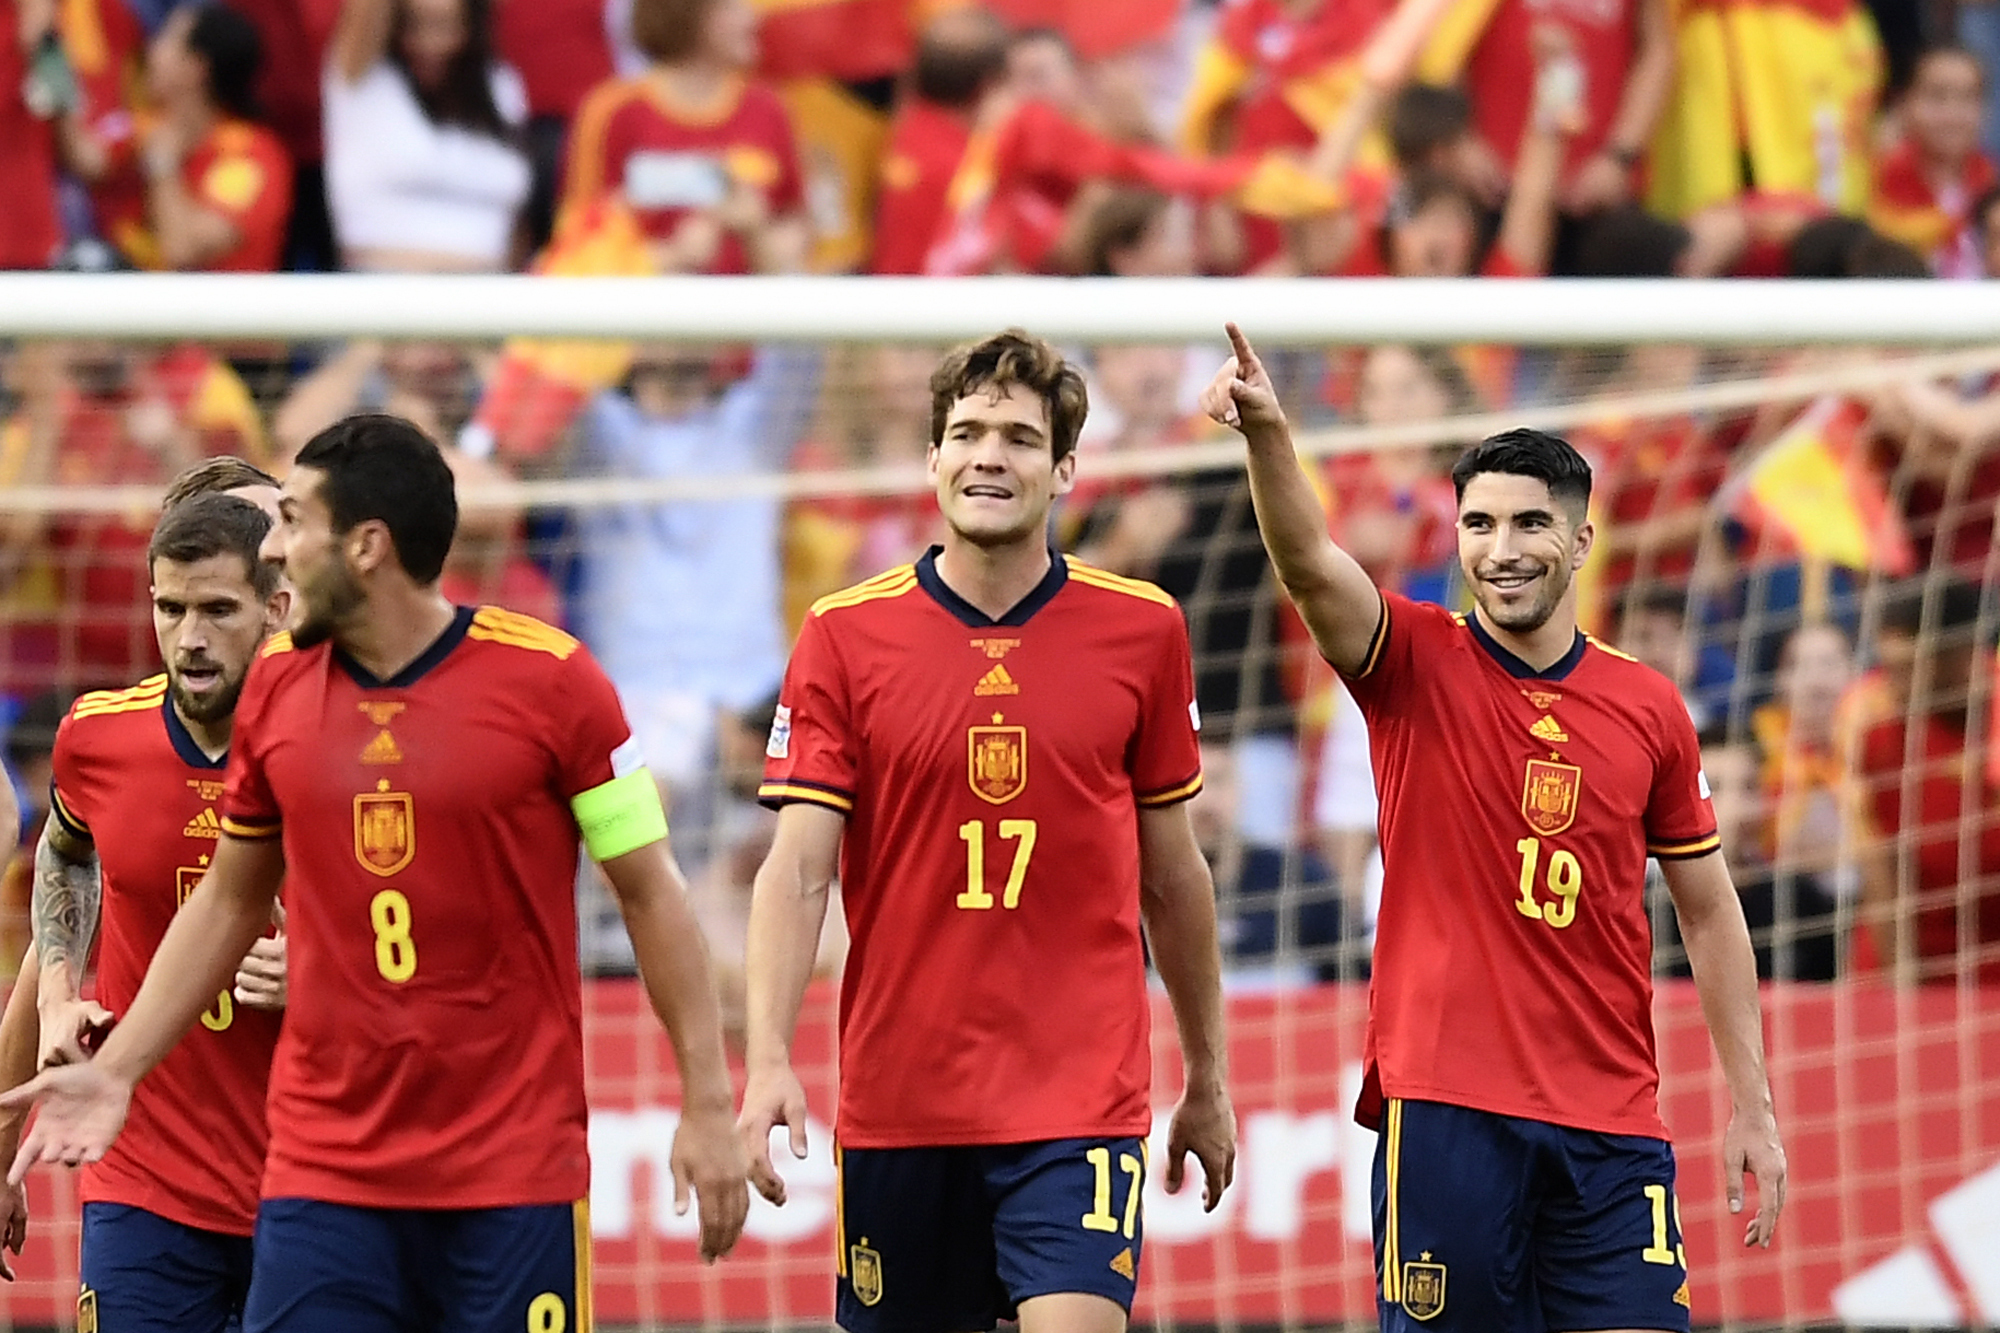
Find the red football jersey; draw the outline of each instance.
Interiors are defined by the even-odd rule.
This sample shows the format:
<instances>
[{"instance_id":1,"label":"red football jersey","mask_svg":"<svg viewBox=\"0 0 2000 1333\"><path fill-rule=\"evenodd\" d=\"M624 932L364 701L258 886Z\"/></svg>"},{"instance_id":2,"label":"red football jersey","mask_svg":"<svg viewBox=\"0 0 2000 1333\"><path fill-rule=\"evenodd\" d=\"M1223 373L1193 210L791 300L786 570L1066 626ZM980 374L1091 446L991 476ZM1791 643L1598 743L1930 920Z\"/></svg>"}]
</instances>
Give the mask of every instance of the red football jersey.
<instances>
[{"instance_id":1,"label":"red football jersey","mask_svg":"<svg viewBox=\"0 0 2000 1333\"><path fill-rule=\"evenodd\" d=\"M223 762L208 760L171 707L164 674L131 689L83 694L59 728L53 755L52 817L72 835L94 841L101 866L102 905L96 968L96 999L116 1015L126 1012L174 915L205 873L222 829L216 807L224 788ZM247 1237L253 1229L266 1148L265 1095L280 1026L278 1015L237 1006L225 991L135 1091L124 1130L105 1158L83 1170L81 1199L135 1206L186 1226Z\"/></svg>"},{"instance_id":2,"label":"red football jersey","mask_svg":"<svg viewBox=\"0 0 2000 1333\"><path fill-rule=\"evenodd\" d=\"M222 819L231 837L284 837L292 989L271 1083L271 1147L263 1194L373 1207L470 1208L572 1202L589 1186L574 885L580 836L569 801L639 765L614 688L577 640L528 617L486 606L462 610L438 643L393 679L378 680L326 643L301 652L281 634L254 666L240 704Z\"/></svg>"},{"instance_id":3,"label":"red football jersey","mask_svg":"<svg viewBox=\"0 0 2000 1333\"><path fill-rule=\"evenodd\" d=\"M1137 808L1168 806L1200 790L1189 638L1175 602L1159 589L1059 557L1038 589L996 622L961 600L936 574L936 547L926 557L814 604L787 669L760 796L767 805L814 802L847 815L840 879L852 944L841 992L838 1139L848 1147L955 1145L1146 1133L1149 1127L1150 1035L1140 928Z\"/></svg>"},{"instance_id":4,"label":"red football jersey","mask_svg":"<svg viewBox=\"0 0 2000 1333\"><path fill-rule=\"evenodd\" d=\"M643 76L601 84L585 98L572 128L566 152L562 206L565 210L590 204L607 191L621 191L649 237L669 240L696 201L712 207L731 181L761 190L772 215L796 212L804 203L803 179L788 113L772 89L756 82L733 86L710 107L681 106L673 101L659 81ZM724 240L711 271L723 274L747 274L750 261L740 239L732 233Z\"/></svg>"},{"instance_id":5,"label":"red football jersey","mask_svg":"<svg viewBox=\"0 0 2000 1333\"><path fill-rule=\"evenodd\" d=\"M1651 933L1643 893L1647 857L1698 857L1719 848L1692 723L1672 683L1654 671L1580 633L1570 653L1539 673L1498 644L1474 619L1385 592L1383 623L1364 669L1347 683L1369 723L1385 876L1376 939L1364 1087L1356 1118L1373 1127L1383 1097L1436 1101L1606 1133L1667 1137L1656 1106L1658 1077L1651 1007Z\"/></svg>"},{"instance_id":6,"label":"red football jersey","mask_svg":"<svg viewBox=\"0 0 2000 1333\"><path fill-rule=\"evenodd\" d=\"M870 270L877 274L915 275L923 272L925 258L948 212L948 191L970 141L971 127L961 115L913 96L897 112L880 168L874 232L875 244Z\"/></svg>"},{"instance_id":7,"label":"red football jersey","mask_svg":"<svg viewBox=\"0 0 2000 1333\"><path fill-rule=\"evenodd\" d=\"M1481 36L1468 58L1463 77L1472 103L1475 129L1512 171L1533 100L1536 78L1532 39L1536 24L1553 22L1567 33L1584 74L1585 128L1569 140L1565 170L1572 170L1603 147L1615 118L1633 56L1639 0L1499 0Z\"/></svg>"}]
</instances>

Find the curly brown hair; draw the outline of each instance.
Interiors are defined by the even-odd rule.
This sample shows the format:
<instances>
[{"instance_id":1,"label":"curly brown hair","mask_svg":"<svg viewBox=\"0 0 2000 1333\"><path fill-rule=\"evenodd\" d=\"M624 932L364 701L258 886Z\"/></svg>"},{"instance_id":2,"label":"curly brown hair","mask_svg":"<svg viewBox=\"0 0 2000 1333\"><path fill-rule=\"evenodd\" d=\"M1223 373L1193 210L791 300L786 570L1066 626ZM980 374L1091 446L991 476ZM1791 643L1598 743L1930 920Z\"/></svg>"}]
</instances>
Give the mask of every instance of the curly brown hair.
<instances>
[{"instance_id":1,"label":"curly brown hair","mask_svg":"<svg viewBox=\"0 0 2000 1333\"><path fill-rule=\"evenodd\" d=\"M1017 384L1039 395L1048 411L1052 458L1057 463L1073 451L1089 407L1084 377L1051 344L1014 327L978 342L962 345L949 352L931 377L931 441L933 448L942 444L947 419L955 404L975 391L998 391Z\"/></svg>"}]
</instances>

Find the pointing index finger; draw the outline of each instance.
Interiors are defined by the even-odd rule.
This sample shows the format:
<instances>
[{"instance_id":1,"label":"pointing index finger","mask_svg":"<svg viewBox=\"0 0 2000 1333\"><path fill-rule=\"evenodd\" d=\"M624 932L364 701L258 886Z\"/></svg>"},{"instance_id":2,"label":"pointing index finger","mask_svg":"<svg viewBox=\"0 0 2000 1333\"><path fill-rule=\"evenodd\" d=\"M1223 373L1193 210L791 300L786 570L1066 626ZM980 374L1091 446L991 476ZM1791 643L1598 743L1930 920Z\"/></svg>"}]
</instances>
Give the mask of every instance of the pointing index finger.
<instances>
[{"instance_id":1,"label":"pointing index finger","mask_svg":"<svg viewBox=\"0 0 2000 1333\"><path fill-rule=\"evenodd\" d=\"M1255 366L1259 364L1256 354L1238 325L1232 321L1225 324L1225 328L1231 342L1232 351L1242 373L1246 374Z\"/></svg>"}]
</instances>

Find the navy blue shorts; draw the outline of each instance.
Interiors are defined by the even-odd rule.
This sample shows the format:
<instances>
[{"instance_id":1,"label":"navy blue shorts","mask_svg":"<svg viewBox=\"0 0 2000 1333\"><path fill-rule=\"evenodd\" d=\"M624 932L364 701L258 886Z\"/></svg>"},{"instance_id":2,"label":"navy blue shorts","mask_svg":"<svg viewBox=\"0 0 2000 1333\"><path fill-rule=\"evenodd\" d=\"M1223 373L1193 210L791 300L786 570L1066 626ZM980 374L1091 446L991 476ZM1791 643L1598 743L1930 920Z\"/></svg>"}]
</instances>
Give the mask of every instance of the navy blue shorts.
<instances>
[{"instance_id":1,"label":"navy blue shorts","mask_svg":"<svg viewBox=\"0 0 2000 1333\"><path fill-rule=\"evenodd\" d=\"M252 1271L252 1239L194 1228L133 1206L92 1201L83 1206L78 1321L79 1333L134 1330L143 1333L232 1333L239 1329Z\"/></svg>"},{"instance_id":2,"label":"navy blue shorts","mask_svg":"<svg viewBox=\"0 0 2000 1333\"><path fill-rule=\"evenodd\" d=\"M257 1262L244 1321L248 1333L591 1333L588 1211L584 1203L459 1210L384 1210L292 1198L263 1201L255 1234Z\"/></svg>"},{"instance_id":3,"label":"navy blue shorts","mask_svg":"<svg viewBox=\"0 0 2000 1333\"><path fill-rule=\"evenodd\" d=\"M1143 1139L1131 1137L1043 1141L1022 1144L841 1150L838 1146L837 1321L848 1333L975 1333L1014 1317L1020 1303L1036 1296L1075 1292L1104 1296L1129 1312L1134 1294L1143 1235L1140 1203L1147 1161Z\"/></svg>"},{"instance_id":4,"label":"navy blue shorts","mask_svg":"<svg viewBox=\"0 0 2000 1333\"><path fill-rule=\"evenodd\" d=\"M1671 1145L1655 1138L1602 1134L1439 1103L1392 1100L1387 1105L1374 1163L1373 1198L1379 1306L1382 1330L1477 1330L1481 1333L1554 1333L1589 1329L1689 1330L1690 1312Z\"/></svg>"}]
</instances>

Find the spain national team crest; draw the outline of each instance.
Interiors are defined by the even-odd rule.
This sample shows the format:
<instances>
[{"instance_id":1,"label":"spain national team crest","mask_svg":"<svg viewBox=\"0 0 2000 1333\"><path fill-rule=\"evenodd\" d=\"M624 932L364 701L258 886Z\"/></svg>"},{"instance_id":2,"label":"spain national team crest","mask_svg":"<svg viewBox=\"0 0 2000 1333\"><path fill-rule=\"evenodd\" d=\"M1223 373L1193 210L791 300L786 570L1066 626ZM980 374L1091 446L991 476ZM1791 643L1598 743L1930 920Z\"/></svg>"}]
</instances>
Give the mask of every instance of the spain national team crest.
<instances>
[{"instance_id":1,"label":"spain national team crest","mask_svg":"<svg viewBox=\"0 0 2000 1333\"><path fill-rule=\"evenodd\" d=\"M868 1247L865 1236L861 1243L850 1246L849 1263L849 1284L856 1298L863 1306L874 1306L881 1301L883 1293L883 1278L880 1253Z\"/></svg>"},{"instance_id":2,"label":"spain national team crest","mask_svg":"<svg viewBox=\"0 0 2000 1333\"><path fill-rule=\"evenodd\" d=\"M993 717L995 725L970 727L968 733L969 761L969 784L977 796L991 804L1005 804L1021 794L1029 781L1026 727L1002 725L1004 715L996 713Z\"/></svg>"},{"instance_id":3,"label":"spain national team crest","mask_svg":"<svg viewBox=\"0 0 2000 1333\"><path fill-rule=\"evenodd\" d=\"M1542 760L1530 760L1527 765L1521 810L1530 828L1542 836L1553 836L1569 828L1576 816L1581 784L1581 769L1574 765Z\"/></svg>"},{"instance_id":4,"label":"spain national team crest","mask_svg":"<svg viewBox=\"0 0 2000 1333\"><path fill-rule=\"evenodd\" d=\"M1447 1270L1443 1263L1429 1262L1429 1254L1425 1253L1423 1262L1404 1262L1402 1269L1402 1306L1411 1317L1420 1321L1428 1321L1439 1315L1445 1307Z\"/></svg>"},{"instance_id":5,"label":"spain national team crest","mask_svg":"<svg viewBox=\"0 0 2000 1333\"><path fill-rule=\"evenodd\" d=\"M415 839L412 795L400 792L379 792L356 795L354 799L355 854L361 865L370 872L383 877L391 876L406 868L414 858Z\"/></svg>"}]
</instances>

